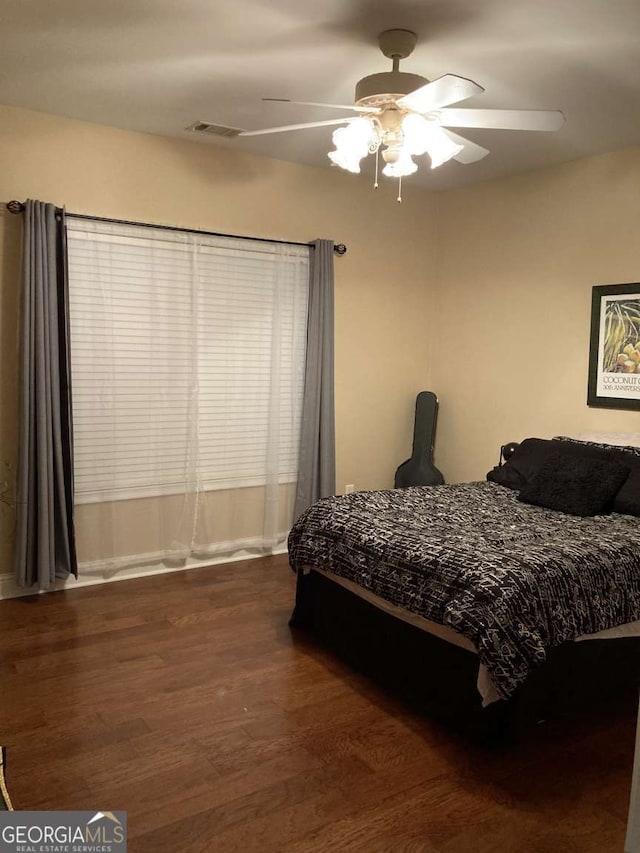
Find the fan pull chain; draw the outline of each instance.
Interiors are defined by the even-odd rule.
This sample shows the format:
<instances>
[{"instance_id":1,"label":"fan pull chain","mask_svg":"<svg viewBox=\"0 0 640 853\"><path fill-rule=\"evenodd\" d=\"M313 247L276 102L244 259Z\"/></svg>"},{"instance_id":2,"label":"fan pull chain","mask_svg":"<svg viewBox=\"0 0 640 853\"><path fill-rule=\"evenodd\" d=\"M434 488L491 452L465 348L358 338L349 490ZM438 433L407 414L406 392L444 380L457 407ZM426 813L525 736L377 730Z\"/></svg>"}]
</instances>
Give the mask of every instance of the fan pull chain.
<instances>
[{"instance_id":1,"label":"fan pull chain","mask_svg":"<svg viewBox=\"0 0 640 853\"><path fill-rule=\"evenodd\" d=\"M379 159L379 148L376 148L375 155L375 172L374 189L378 189Z\"/></svg>"},{"instance_id":2,"label":"fan pull chain","mask_svg":"<svg viewBox=\"0 0 640 853\"><path fill-rule=\"evenodd\" d=\"M397 202L400 203L402 202L402 176L399 176L399 180L398 193Z\"/></svg>"}]
</instances>

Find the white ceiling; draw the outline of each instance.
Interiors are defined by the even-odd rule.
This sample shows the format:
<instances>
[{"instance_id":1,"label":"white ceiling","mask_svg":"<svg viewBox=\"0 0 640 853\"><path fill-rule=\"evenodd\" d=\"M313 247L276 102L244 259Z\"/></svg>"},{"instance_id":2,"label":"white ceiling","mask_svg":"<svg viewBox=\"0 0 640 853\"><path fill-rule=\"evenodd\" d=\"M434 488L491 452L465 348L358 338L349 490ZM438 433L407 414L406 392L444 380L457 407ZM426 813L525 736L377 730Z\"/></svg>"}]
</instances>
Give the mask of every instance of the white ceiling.
<instances>
[{"instance_id":1,"label":"white ceiling","mask_svg":"<svg viewBox=\"0 0 640 853\"><path fill-rule=\"evenodd\" d=\"M340 117L345 114L321 108L261 103L262 96L352 104L355 82L365 75L391 69L377 47L377 34L390 27L417 31L418 47L400 68L433 79L450 72L473 79L487 90L460 106L559 109L567 115L566 125L557 133L474 130L459 131L492 151L485 160L469 166L451 162L432 172L425 157L417 174L406 181L435 189L452 187L640 144L640 0L275 0L21 0L0 0L0 102L119 127L233 147L265 156L331 168L328 158L332 127L229 141L197 137L183 129L198 119L248 129ZM371 162L363 169L370 180Z\"/></svg>"}]
</instances>

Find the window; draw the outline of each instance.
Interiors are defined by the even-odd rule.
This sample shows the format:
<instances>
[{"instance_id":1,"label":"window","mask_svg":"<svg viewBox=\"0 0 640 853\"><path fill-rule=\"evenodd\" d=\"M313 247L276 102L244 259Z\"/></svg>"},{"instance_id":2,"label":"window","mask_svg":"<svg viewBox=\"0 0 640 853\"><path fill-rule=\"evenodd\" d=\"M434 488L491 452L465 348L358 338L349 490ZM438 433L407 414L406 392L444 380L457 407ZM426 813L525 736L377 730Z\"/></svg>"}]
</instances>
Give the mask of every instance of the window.
<instances>
[{"instance_id":1,"label":"window","mask_svg":"<svg viewBox=\"0 0 640 853\"><path fill-rule=\"evenodd\" d=\"M269 475L282 483L296 480L305 355L309 249L302 247L68 217L68 233L76 502L85 502L177 493L194 488L210 490L264 484Z\"/></svg>"}]
</instances>

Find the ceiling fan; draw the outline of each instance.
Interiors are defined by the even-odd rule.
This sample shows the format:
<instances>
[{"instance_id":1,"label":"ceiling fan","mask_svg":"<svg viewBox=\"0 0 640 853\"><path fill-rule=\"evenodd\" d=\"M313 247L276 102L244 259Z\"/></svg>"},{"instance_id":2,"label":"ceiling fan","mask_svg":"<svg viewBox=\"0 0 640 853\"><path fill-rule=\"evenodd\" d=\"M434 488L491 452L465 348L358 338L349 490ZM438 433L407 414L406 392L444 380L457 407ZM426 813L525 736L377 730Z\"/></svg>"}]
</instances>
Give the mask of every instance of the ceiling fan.
<instances>
[{"instance_id":1,"label":"ceiling fan","mask_svg":"<svg viewBox=\"0 0 640 853\"><path fill-rule=\"evenodd\" d=\"M344 125L332 133L335 150L327 154L333 163L352 172L360 172L360 161L368 154L376 154L376 187L378 153L385 162L383 175L401 178L418 170L412 158L428 152L433 169L452 159L464 164L474 163L489 154L489 150L474 142L453 132L448 128L481 128L538 131L557 131L566 120L560 110L469 109L450 106L483 92L483 88L472 80L452 74L447 74L433 81L419 75L399 71L400 60L409 56L415 48L417 37L414 32L402 29L392 29L379 34L379 45L383 54L392 60L392 70L364 77L356 85L354 105L330 104L267 97L262 100L354 111L355 116L237 132L233 136L249 137L325 126Z\"/></svg>"}]
</instances>

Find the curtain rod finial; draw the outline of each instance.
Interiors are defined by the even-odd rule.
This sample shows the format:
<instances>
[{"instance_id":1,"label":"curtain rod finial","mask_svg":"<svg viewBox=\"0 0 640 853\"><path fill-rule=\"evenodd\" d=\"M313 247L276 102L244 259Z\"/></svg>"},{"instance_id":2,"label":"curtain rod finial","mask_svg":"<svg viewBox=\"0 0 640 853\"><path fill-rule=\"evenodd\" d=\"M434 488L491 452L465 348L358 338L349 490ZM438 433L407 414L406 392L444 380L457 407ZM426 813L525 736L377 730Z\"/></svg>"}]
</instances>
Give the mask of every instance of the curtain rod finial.
<instances>
[{"instance_id":1,"label":"curtain rod finial","mask_svg":"<svg viewBox=\"0 0 640 853\"><path fill-rule=\"evenodd\" d=\"M334 251L337 255L342 256L347 253L347 248L345 244L342 243L334 245Z\"/></svg>"},{"instance_id":2,"label":"curtain rod finial","mask_svg":"<svg viewBox=\"0 0 640 853\"><path fill-rule=\"evenodd\" d=\"M8 211L13 214L18 214L23 212L25 208L24 203L16 200L11 200L5 205Z\"/></svg>"}]
</instances>

